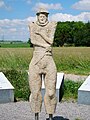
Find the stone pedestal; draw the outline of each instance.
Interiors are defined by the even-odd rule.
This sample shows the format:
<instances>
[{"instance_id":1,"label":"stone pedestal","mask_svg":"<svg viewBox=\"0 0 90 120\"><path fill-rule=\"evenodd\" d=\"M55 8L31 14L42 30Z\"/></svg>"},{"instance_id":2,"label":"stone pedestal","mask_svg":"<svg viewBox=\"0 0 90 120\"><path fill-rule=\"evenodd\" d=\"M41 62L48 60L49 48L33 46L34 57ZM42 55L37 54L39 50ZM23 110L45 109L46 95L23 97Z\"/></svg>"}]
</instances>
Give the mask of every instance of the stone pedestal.
<instances>
[{"instance_id":1,"label":"stone pedestal","mask_svg":"<svg viewBox=\"0 0 90 120\"><path fill-rule=\"evenodd\" d=\"M57 76L57 80L56 89L56 93L57 101L60 102L62 98L63 94L64 80L64 73L59 73L58 71ZM42 80L42 92L41 90L42 94L42 99L44 100L45 89L44 80Z\"/></svg>"},{"instance_id":2,"label":"stone pedestal","mask_svg":"<svg viewBox=\"0 0 90 120\"><path fill-rule=\"evenodd\" d=\"M78 102L79 104L83 104L90 105L90 75L89 75L82 85L80 87L78 90Z\"/></svg>"},{"instance_id":3,"label":"stone pedestal","mask_svg":"<svg viewBox=\"0 0 90 120\"><path fill-rule=\"evenodd\" d=\"M14 88L5 76L1 71L0 73L0 103L2 103L13 102L14 100Z\"/></svg>"}]
</instances>

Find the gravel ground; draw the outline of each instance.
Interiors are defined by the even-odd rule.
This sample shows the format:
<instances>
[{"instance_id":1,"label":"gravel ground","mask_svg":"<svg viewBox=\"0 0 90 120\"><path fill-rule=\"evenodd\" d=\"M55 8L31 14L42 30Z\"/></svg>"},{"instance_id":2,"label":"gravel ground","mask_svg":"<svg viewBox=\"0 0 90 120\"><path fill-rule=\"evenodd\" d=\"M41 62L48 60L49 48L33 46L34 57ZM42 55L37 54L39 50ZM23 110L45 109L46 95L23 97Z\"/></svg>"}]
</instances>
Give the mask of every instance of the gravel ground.
<instances>
[{"instance_id":1,"label":"gravel ground","mask_svg":"<svg viewBox=\"0 0 90 120\"><path fill-rule=\"evenodd\" d=\"M71 101L67 102L62 102L57 104L56 113L54 115L54 120L90 120L90 105L80 105L76 103L78 102L74 102ZM34 115L31 111L29 102L21 101L20 102L12 103L0 104L0 120L36 120L34 119ZM75 81L79 81L83 80L83 81L88 77L86 76L82 76L71 74L65 74L65 79L67 79ZM43 103L42 105L42 110L40 114L40 119L38 120L47 120L45 119L49 117L48 116L45 112L45 108Z\"/></svg>"},{"instance_id":2,"label":"gravel ground","mask_svg":"<svg viewBox=\"0 0 90 120\"><path fill-rule=\"evenodd\" d=\"M77 102L62 102L57 104L56 113L54 115L54 120L90 120L90 105L78 105ZM21 101L21 102L12 103L0 104L0 120L34 120L34 113L31 112L30 106L29 102L25 102ZM40 114L40 119L38 120L47 120L45 119L49 117L48 116L45 112L44 104L42 104L42 110Z\"/></svg>"},{"instance_id":3,"label":"gravel ground","mask_svg":"<svg viewBox=\"0 0 90 120\"><path fill-rule=\"evenodd\" d=\"M89 76L81 75L69 74L68 74L65 74L65 81L67 79L68 80L79 81L83 81Z\"/></svg>"}]
</instances>

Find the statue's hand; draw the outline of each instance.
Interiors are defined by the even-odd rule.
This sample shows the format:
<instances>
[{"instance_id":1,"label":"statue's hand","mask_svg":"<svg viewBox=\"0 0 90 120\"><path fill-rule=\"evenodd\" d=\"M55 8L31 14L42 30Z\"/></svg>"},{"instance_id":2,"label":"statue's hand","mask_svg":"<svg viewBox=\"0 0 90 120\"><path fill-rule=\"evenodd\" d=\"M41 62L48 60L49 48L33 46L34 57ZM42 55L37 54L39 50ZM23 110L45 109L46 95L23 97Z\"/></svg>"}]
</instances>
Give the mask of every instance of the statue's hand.
<instances>
[{"instance_id":1,"label":"statue's hand","mask_svg":"<svg viewBox=\"0 0 90 120\"><path fill-rule=\"evenodd\" d=\"M51 52L51 46L47 46L46 49L47 52Z\"/></svg>"},{"instance_id":2,"label":"statue's hand","mask_svg":"<svg viewBox=\"0 0 90 120\"><path fill-rule=\"evenodd\" d=\"M37 31L34 33L43 37L43 33L41 31Z\"/></svg>"},{"instance_id":3,"label":"statue's hand","mask_svg":"<svg viewBox=\"0 0 90 120\"><path fill-rule=\"evenodd\" d=\"M40 35L42 34L38 31L36 31L35 34Z\"/></svg>"},{"instance_id":4,"label":"statue's hand","mask_svg":"<svg viewBox=\"0 0 90 120\"><path fill-rule=\"evenodd\" d=\"M39 35L39 32L35 32L35 34Z\"/></svg>"}]
</instances>

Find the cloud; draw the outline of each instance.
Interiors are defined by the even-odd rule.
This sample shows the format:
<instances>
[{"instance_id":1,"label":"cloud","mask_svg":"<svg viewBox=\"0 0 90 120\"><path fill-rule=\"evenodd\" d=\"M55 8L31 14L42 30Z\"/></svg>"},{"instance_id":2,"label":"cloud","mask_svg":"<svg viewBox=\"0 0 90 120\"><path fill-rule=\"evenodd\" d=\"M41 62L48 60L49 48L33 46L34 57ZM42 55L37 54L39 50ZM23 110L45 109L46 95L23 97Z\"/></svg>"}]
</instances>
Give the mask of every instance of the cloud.
<instances>
[{"instance_id":1,"label":"cloud","mask_svg":"<svg viewBox=\"0 0 90 120\"><path fill-rule=\"evenodd\" d=\"M48 10L52 9L55 10L61 10L62 8L61 4L60 3L52 4L54 3L48 4L49 3L44 3L38 2L40 3L36 3L35 7L33 8L36 12L39 8L44 8Z\"/></svg>"},{"instance_id":2,"label":"cloud","mask_svg":"<svg viewBox=\"0 0 90 120\"><path fill-rule=\"evenodd\" d=\"M0 20L0 39L2 39L4 35L4 38L6 40L18 40L27 41L30 35L29 34L28 25L30 21L35 21L36 18L34 17L29 17L27 18L22 20L20 19L12 19L14 20L6 19Z\"/></svg>"},{"instance_id":3,"label":"cloud","mask_svg":"<svg viewBox=\"0 0 90 120\"><path fill-rule=\"evenodd\" d=\"M3 33L4 32L2 28L0 26L0 33Z\"/></svg>"},{"instance_id":4,"label":"cloud","mask_svg":"<svg viewBox=\"0 0 90 120\"><path fill-rule=\"evenodd\" d=\"M90 0L79 0L79 1L75 3L72 7L73 9L82 10L90 10Z\"/></svg>"},{"instance_id":5,"label":"cloud","mask_svg":"<svg viewBox=\"0 0 90 120\"><path fill-rule=\"evenodd\" d=\"M25 1L29 4L31 4L31 1L33 0L27 0Z\"/></svg>"},{"instance_id":6,"label":"cloud","mask_svg":"<svg viewBox=\"0 0 90 120\"><path fill-rule=\"evenodd\" d=\"M17 31L17 29L15 28L10 28L9 31L12 32L12 33Z\"/></svg>"},{"instance_id":7,"label":"cloud","mask_svg":"<svg viewBox=\"0 0 90 120\"><path fill-rule=\"evenodd\" d=\"M0 8L5 7L5 5L4 1L0 0Z\"/></svg>"},{"instance_id":8,"label":"cloud","mask_svg":"<svg viewBox=\"0 0 90 120\"><path fill-rule=\"evenodd\" d=\"M35 21L36 17L30 17L32 16L29 17L24 20L28 21L26 22Z\"/></svg>"},{"instance_id":9,"label":"cloud","mask_svg":"<svg viewBox=\"0 0 90 120\"><path fill-rule=\"evenodd\" d=\"M0 0L0 8L3 8L7 10L11 10L11 7L6 5L4 1L2 0Z\"/></svg>"},{"instance_id":10,"label":"cloud","mask_svg":"<svg viewBox=\"0 0 90 120\"><path fill-rule=\"evenodd\" d=\"M86 22L90 21L90 12L82 12L81 14L74 16L70 14L65 14L61 13L53 14L54 15L50 16L50 20L53 21L63 21L61 22L66 21L81 21Z\"/></svg>"},{"instance_id":11,"label":"cloud","mask_svg":"<svg viewBox=\"0 0 90 120\"><path fill-rule=\"evenodd\" d=\"M35 21L36 17L33 17L31 16L25 19L12 19L14 20L6 19L0 20L0 39L2 39L4 35L4 39L7 40L18 40L27 41L30 36L29 32L28 27L29 22L34 21ZM90 12L82 12L81 14L74 16L70 14L66 14L60 13L54 14L49 17L50 21L81 21L86 22L90 21Z\"/></svg>"}]
</instances>

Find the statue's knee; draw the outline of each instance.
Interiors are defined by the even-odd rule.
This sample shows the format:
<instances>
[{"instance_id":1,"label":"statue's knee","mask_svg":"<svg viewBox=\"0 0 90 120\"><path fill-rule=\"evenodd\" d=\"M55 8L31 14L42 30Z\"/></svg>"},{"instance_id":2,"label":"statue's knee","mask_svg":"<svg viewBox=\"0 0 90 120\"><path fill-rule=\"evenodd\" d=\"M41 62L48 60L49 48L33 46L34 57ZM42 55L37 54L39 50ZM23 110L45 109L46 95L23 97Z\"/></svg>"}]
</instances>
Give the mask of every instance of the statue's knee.
<instances>
[{"instance_id":1,"label":"statue's knee","mask_svg":"<svg viewBox=\"0 0 90 120\"><path fill-rule=\"evenodd\" d=\"M55 92L53 90L49 90L48 93L49 97L52 98L55 96Z\"/></svg>"},{"instance_id":2,"label":"statue's knee","mask_svg":"<svg viewBox=\"0 0 90 120\"><path fill-rule=\"evenodd\" d=\"M42 99L42 96L40 92L36 92L32 94L34 95L33 96L34 100Z\"/></svg>"},{"instance_id":3,"label":"statue's knee","mask_svg":"<svg viewBox=\"0 0 90 120\"><path fill-rule=\"evenodd\" d=\"M36 100L38 99L38 93L33 93L33 99Z\"/></svg>"}]
</instances>

